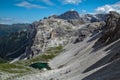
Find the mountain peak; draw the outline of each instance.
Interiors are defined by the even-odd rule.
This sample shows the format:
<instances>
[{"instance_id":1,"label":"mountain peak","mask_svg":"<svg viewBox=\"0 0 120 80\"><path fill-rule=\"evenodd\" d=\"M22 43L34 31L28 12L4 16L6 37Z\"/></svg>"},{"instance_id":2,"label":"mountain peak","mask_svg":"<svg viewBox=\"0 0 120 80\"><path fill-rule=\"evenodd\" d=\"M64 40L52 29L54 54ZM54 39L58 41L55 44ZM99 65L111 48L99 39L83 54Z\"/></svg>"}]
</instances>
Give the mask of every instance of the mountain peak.
<instances>
[{"instance_id":1,"label":"mountain peak","mask_svg":"<svg viewBox=\"0 0 120 80\"><path fill-rule=\"evenodd\" d=\"M64 13L57 17L59 17L59 18L68 20L69 19L80 19L79 13L76 11L72 9L73 10L70 10Z\"/></svg>"}]
</instances>

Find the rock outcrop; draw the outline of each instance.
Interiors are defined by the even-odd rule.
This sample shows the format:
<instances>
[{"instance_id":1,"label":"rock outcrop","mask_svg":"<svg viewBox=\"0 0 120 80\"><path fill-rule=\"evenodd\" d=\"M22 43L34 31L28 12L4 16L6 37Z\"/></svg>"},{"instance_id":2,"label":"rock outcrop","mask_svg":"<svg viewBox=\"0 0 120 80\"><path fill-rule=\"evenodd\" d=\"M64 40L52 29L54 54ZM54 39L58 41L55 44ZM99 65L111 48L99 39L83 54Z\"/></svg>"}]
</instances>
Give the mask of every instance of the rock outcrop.
<instances>
[{"instance_id":1,"label":"rock outcrop","mask_svg":"<svg viewBox=\"0 0 120 80\"><path fill-rule=\"evenodd\" d=\"M42 52L43 52L50 47L56 47L54 46L64 45L68 43L70 38L73 36L74 32L74 30L75 30L73 25L64 20L58 19L51 18L47 19L44 19L38 22L38 24L36 30L37 30L36 33L37 31L34 42L32 46L32 50L34 54L38 54Z\"/></svg>"},{"instance_id":2,"label":"rock outcrop","mask_svg":"<svg viewBox=\"0 0 120 80\"><path fill-rule=\"evenodd\" d=\"M120 14L112 11L108 14L108 16L106 20L106 24L103 28L103 36L98 40L100 41L107 44L111 43L119 39L120 38L119 34L120 36Z\"/></svg>"}]
</instances>

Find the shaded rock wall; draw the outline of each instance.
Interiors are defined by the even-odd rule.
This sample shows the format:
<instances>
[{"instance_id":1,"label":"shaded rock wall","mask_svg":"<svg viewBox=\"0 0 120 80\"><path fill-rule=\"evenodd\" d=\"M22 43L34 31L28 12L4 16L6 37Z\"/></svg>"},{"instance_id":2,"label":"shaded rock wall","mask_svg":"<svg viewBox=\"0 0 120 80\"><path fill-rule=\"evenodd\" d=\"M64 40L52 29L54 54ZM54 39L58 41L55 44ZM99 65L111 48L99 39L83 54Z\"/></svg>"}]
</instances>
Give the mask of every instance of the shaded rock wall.
<instances>
[{"instance_id":1,"label":"shaded rock wall","mask_svg":"<svg viewBox=\"0 0 120 80\"><path fill-rule=\"evenodd\" d=\"M103 36L98 40L104 43L108 44L120 38L119 34L120 36L120 14L112 11L112 12L109 13L107 19L106 20L106 24L103 29Z\"/></svg>"}]
</instances>

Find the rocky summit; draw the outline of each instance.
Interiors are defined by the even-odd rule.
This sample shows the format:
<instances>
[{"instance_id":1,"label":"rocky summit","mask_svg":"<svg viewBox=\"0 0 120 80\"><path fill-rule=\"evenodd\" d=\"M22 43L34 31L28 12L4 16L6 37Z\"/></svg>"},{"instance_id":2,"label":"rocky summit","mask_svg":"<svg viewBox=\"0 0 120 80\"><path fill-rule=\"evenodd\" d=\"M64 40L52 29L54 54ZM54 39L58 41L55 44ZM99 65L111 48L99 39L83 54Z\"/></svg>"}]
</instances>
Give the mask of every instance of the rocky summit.
<instances>
[{"instance_id":1,"label":"rocky summit","mask_svg":"<svg viewBox=\"0 0 120 80\"><path fill-rule=\"evenodd\" d=\"M76 11L68 11L58 16L56 15L50 16L35 22L17 30L13 30L9 32L6 32L4 28L0 28L1 33L0 34L4 34L4 36L0 36L0 70L0 80L119 80L120 78L120 44L120 23L120 14L116 12L112 11L107 14L89 14L81 15ZM0 25L1 26L7 26L5 25Z\"/></svg>"},{"instance_id":2,"label":"rocky summit","mask_svg":"<svg viewBox=\"0 0 120 80\"><path fill-rule=\"evenodd\" d=\"M58 18L69 20L72 19L80 19L80 16L78 12L73 10L74 11L70 10L72 11L68 11L58 16Z\"/></svg>"}]
</instances>

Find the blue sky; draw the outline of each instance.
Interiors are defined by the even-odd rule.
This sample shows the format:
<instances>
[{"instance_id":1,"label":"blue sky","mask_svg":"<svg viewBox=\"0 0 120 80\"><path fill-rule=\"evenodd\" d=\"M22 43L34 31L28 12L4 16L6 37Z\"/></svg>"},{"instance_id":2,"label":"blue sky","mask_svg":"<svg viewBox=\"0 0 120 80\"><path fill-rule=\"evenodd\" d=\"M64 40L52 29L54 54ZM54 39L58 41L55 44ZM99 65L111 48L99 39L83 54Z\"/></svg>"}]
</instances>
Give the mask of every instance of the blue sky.
<instances>
[{"instance_id":1,"label":"blue sky","mask_svg":"<svg viewBox=\"0 0 120 80\"><path fill-rule=\"evenodd\" d=\"M42 19L44 17L45 17L55 14L59 15L60 14L65 12L66 11L73 9L79 12L79 14L94 13L107 13L112 10L115 11L120 12L120 0L0 0L0 23L3 24L21 23L32 23L34 21Z\"/></svg>"}]
</instances>

